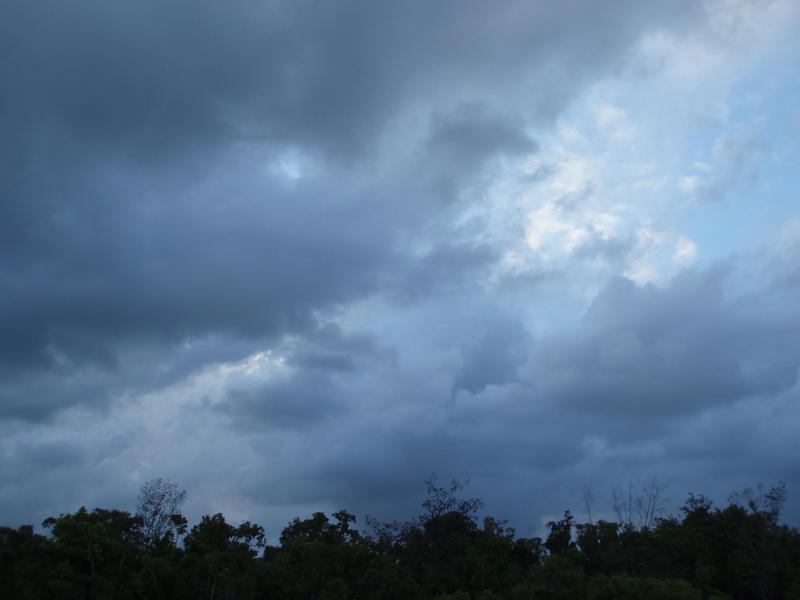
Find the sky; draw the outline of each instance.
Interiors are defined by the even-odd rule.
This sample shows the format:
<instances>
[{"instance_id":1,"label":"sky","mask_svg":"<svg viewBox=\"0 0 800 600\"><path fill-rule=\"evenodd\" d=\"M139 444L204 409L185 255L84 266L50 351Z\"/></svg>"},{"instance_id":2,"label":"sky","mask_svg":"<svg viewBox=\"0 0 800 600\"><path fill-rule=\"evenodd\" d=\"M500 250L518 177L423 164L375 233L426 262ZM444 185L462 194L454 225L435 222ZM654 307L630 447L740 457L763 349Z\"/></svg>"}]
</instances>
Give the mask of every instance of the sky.
<instances>
[{"instance_id":1,"label":"sky","mask_svg":"<svg viewBox=\"0 0 800 600\"><path fill-rule=\"evenodd\" d=\"M729 494L758 485L788 484L785 520L800 525L800 195L800 4L791 0L354 2L163 0L0 1L0 513L3 525L19 526L87 506L134 510L140 485L159 476L186 489L188 518L221 512L233 523L247 519L264 525L271 544L291 517L344 508L359 516L403 520L420 513L427 478L470 480L465 492L526 536L547 534L544 523L568 509L584 519L583 491L592 490L594 516L613 517L612 488L656 480L666 486L667 513L676 513L690 492L702 492L724 507Z\"/></svg>"}]
</instances>

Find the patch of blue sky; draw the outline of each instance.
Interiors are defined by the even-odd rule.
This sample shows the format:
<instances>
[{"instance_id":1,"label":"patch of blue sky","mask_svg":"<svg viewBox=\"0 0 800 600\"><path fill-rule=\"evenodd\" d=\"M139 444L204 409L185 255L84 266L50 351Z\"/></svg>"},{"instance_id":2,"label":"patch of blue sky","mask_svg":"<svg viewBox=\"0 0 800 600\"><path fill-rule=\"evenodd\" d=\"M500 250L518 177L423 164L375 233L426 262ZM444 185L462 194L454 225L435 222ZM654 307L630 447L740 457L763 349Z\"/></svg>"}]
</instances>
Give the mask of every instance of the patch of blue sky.
<instances>
[{"instance_id":1,"label":"patch of blue sky","mask_svg":"<svg viewBox=\"0 0 800 600\"><path fill-rule=\"evenodd\" d=\"M769 243L779 233L783 225L800 214L800 121L796 109L800 96L800 76L785 61L750 73L733 87L730 94L730 117L724 135L749 137L749 155L738 157L739 164L713 164L713 145L706 144L706 157L711 168L711 173L695 173L699 180L718 187L718 197L690 203L680 214L679 227L699 243L701 257L705 260L714 260L735 253L752 251ZM737 157L728 157L729 162L736 162Z\"/></svg>"}]
</instances>

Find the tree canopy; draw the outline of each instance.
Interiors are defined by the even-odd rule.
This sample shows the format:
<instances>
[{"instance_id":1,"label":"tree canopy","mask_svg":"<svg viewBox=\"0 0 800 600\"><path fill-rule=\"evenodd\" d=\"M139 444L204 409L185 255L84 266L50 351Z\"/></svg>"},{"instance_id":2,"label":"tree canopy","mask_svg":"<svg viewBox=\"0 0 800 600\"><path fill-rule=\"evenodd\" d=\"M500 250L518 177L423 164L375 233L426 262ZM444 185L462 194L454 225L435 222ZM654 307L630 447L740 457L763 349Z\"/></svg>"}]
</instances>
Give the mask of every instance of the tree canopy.
<instances>
[{"instance_id":1,"label":"tree canopy","mask_svg":"<svg viewBox=\"0 0 800 600\"><path fill-rule=\"evenodd\" d=\"M144 486L137 515L114 509L80 509L43 521L48 535L37 534L32 526L0 527L0 598L129 599L198 599L373 600L428 599L445 600L618 599L800 599L800 532L780 522L780 510L787 496L785 485L759 487L731 495L726 506L719 508L701 494L690 494L677 516L653 516L653 504L642 504L644 519L578 523L569 510L560 519L549 521L546 539L520 537L502 520L480 514L484 507L479 499L461 497L465 484L454 480L446 485L431 477L420 515L404 521L381 522L367 517L361 530L356 516L344 510L328 515L322 512L290 521L282 531L269 534L253 522L229 523L222 514L206 515L189 529L178 509L186 493L158 479Z\"/></svg>"}]
</instances>

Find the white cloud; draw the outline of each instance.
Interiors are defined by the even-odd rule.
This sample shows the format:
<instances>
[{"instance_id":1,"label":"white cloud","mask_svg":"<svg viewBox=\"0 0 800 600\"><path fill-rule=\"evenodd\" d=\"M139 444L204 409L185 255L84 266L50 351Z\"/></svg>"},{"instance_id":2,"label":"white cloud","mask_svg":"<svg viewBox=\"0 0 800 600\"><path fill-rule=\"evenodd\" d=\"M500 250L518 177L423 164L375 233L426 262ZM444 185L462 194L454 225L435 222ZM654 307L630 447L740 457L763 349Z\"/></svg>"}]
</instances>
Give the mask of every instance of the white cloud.
<instances>
[{"instance_id":1,"label":"white cloud","mask_svg":"<svg viewBox=\"0 0 800 600\"><path fill-rule=\"evenodd\" d=\"M687 267L694 263L697 259L697 245L691 240L681 235L675 243L675 250L673 256L674 261L681 267Z\"/></svg>"}]
</instances>

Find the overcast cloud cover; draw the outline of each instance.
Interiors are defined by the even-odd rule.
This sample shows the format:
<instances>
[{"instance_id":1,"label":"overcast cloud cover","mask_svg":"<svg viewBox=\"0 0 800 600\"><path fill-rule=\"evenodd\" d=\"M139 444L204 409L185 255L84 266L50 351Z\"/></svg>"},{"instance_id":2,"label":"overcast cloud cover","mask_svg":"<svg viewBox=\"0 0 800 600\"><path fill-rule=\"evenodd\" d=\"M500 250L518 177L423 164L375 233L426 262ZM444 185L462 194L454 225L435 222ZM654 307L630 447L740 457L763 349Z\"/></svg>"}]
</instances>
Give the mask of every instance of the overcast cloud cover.
<instances>
[{"instance_id":1,"label":"overcast cloud cover","mask_svg":"<svg viewBox=\"0 0 800 600\"><path fill-rule=\"evenodd\" d=\"M468 491L525 535L542 534L544 521L568 508L581 515L583 488L593 488L597 514L611 511L610 488L656 477L667 484L672 511L694 490L720 501L747 486L788 482L787 521L800 523L800 308L800 118L800 5L791 0L485 2L49 1L0 0L0 516L14 527L86 505L133 509L140 484L159 476L187 488L190 520L215 512L264 524L272 544L289 518L322 509L402 519L416 514L429 475L472 480Z\"/></svg>"}]
</instances>

